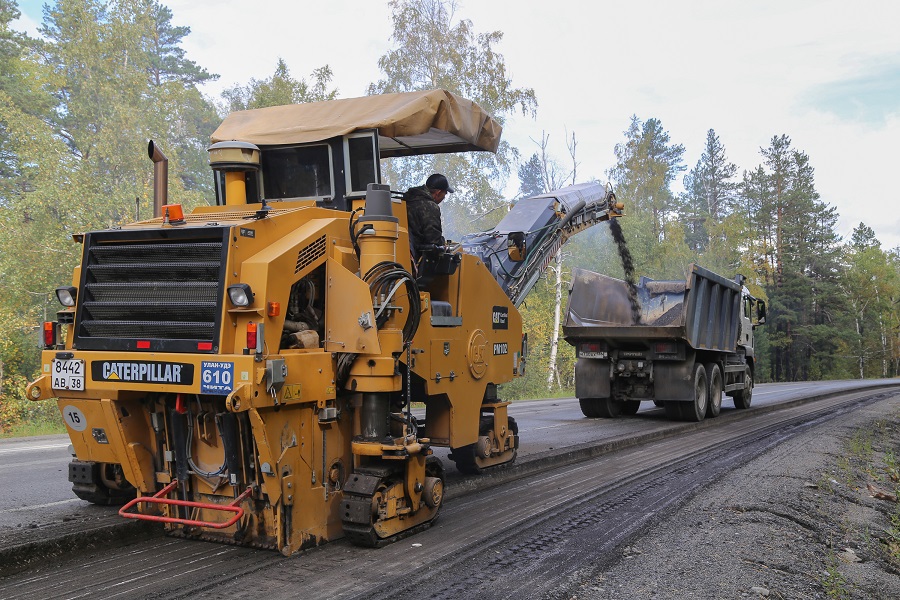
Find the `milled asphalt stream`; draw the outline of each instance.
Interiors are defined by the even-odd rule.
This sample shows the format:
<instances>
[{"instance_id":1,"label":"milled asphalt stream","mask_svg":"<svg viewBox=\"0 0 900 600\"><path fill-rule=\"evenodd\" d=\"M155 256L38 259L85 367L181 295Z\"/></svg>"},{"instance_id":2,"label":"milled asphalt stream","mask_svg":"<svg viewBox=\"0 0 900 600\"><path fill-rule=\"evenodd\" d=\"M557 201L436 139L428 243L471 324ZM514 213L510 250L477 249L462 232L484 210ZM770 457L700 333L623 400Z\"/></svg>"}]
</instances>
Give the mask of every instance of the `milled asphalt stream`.
<instances>
[{"instance_id":1,"label":"milled asphalt stream","mask_svg":"<svg viewBox=\"0 0 900 600\"><path fill-rule=\"evenodd\" d=\"M858 391L876 391L900 387L899 383L867 386L814 395L777 404L757 406L749 410L731 411L716 418L695 423L682 423L636 435L632 434L563 448L558 448L518 458L513 464L499 467L481 475L467 476L454 472L448 473L445 485L445 499L452 499L574 463L590 459L619 450L662 439L722 423L740 420ZM48 531L24 528L9 535L0 549L0 577L22 570L23 566L33 561L85 549L118 545L163 535L163 530L160 524L121 518L113 512L85 530L85 522L76 522L70 527L60 526Z\"/></svg>"}]
</instances>

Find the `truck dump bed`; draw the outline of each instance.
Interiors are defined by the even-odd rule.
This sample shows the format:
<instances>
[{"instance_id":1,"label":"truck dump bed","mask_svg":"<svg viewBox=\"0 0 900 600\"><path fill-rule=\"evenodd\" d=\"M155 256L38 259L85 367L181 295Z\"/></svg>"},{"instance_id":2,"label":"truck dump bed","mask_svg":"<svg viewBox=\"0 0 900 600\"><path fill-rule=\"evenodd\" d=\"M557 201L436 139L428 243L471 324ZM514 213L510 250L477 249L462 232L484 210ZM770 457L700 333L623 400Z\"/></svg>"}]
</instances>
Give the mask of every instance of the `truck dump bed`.
<instances>
[{"instance_id":1,"label":"truck dump bed","mask_svg":"<svg viewBox=\"0 0 900 600\"><path fill-rule=\"evenodd\" d=\"M696 349L735 352L737 343L741 303L741 285L692 263L688 281L654 281L643 276L637 286L637 298L641 311L641 323L634 323L629 296L628 283L581 268L574 268L563 332L566 341L573 345L583 341L605 340L612 346L637 340L681 339Z\"/></svg>"}]
</instances>

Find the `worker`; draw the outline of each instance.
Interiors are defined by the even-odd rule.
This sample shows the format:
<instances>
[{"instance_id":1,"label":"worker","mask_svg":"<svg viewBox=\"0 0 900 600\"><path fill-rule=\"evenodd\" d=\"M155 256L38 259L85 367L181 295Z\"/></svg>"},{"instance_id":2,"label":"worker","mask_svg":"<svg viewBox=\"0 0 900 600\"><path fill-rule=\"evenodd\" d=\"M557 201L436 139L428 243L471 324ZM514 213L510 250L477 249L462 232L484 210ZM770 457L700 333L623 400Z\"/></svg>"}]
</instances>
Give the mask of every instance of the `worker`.
<instances>
[{"instance_id":1,"label":"worker","mask_svg":"<svg viewBox=\"0 0 900 600\"><path fill-rule=\"evenodd\" d=\"M447 179L444 175L436 173L428 177L424 186L411 187L402 197L407 204L408 228L410 239L410 246L414 261L421 255L422 250L437 246L443 246L445 242L442 231L440 204L448 193L453 193L454 189L450 187Z\"/></svg>"}]
</instances>

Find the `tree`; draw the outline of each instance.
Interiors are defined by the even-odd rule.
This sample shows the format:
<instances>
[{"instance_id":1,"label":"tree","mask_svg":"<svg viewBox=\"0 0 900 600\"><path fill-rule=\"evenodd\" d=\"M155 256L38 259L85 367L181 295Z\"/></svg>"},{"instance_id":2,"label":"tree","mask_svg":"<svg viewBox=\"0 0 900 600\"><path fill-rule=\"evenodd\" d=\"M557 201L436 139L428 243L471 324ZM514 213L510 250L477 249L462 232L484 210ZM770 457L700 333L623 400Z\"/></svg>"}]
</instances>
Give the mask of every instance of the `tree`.
<instances>
[{"instance_id":1,"label":"tree","mask_svg":"<svg viewBox=\"0 0 900 600\"><path fill-rule=\"evenodd\" d=\"M25 378L36 363L32 335L39 322L58 309L52 289L71 281L72 269L81 255L70 239L73 233L110 227L134 219L136 197L149 205L152 194L152 166L146 155L147 139L154 139L164 148L169 159L169 200L190 206L208 202L208 165L198 166L212 130L215 113L193 84L206 73L173 49L187 28L169 28L168 12L149 0L59 0L45 7L41 41L29 40L4 28L13 13L8 3L0 4L0 40L15 41L17 46L0 43L0 60L8 61L10 78L0 78L0 143L11 171L0 187L0 232L0 272L6 287L0 305L0 352L9 357L20 351L24 358L12 362ZM162 33L167 42L160 45L149 44ZM151 76L155 63L159 79Z\"/></svg>"},{"instance_id":2,"label":"tree","mask_svg":"<svg viewBox=\"0 0 900 600\"><path fill-rule=\"evenodd\" d=\"M529 159L518 167L517 171L520 184L519 189L519 195L522 197L532 197L544 193L545 189L542 166L540 157L538 153L534 153Z\"/></svg>"},{"instance_id":3,"label":"tree","mask_svg":"<svg viewBox=\"0 0 900 600\"><path fill-rule=\"evenodd\" d=\"M681 162L685 147L679 144L670 144L669 134L664 130L660 121L653 118L643 122L634 115L625 133L626 140L615 147L617 163L608 173L618 197L628 207L629 217L622 225L636 263L649 276L662 277L683 273L684 267L671 259L676 251L678 255L685 254L684 230L666 226L676 213L677 207L670 187L678 173L685 169ZM671 246L672 253L660 252L660 244Z\"/></svg>"},{"instance_id":4,"label":"tree","mask_svg":"<svg viewBox=\"0 0 900 600\"><path fill-rule=\"evenodd\" d=\"M10 0L0 0L0 82L0 96L9 108L13 107L17 113L46 117L51 110L52 98L42 86L43 76L35 71L30 57L37 47L37 43L26 35L11 29L11 23L21 15L16 3ZM10 135L5 122L0 121L0 206L10 187L14 189L13 179L19 175L19 162L10 146Z\"/></svg>"},{"instance_id":5,"label":"tree","mask_svg":"<svg viewBox=\"0 0 900 600\"><path fill-rule=\"evenodd\" d=\"M882 250L873 230L861 222L854 230L848 244L843 248L845 265L841 272L839 286L846 300L852 322L853 343L848 344L849 350L856 356L856 376L861 379L867 376L888 377L894 357L894 336L890 328L896 314L896 304L891 300L900 297L898 273L889 255Z\"/></svg>"},{"instance_id":6,"label":"tree","mask_svg":"<svg viewBox=\"0 0 900 600\"><path fill-rule=\"evenodd\" d=\"M470 20L455 20L456 4L454 0L393 0L389 3L392 13L394 47L378 59L378 65L385 77L368 86L368 94L396 93L441 88L474 101L501 123L506 115L519 111L533 115L538 104L533 89L514 87L506 69L505 58L494 49L504 35L500 32L476 33ZM442 205L448 238L471 232L473 227L485 230L497 222L496 208L504 203L501 192L516 153L506 142L502 142L495 156L485 153L452 154L395 159L386 162L384 169L387 181L397 190L421 184L430 172L445 173L458 191Z\"/></svg>"},{"instance_id":7,"label":"tree","mask_svg":"<svg viewBox=\"0 0 900 600\"><path fill-rule=\"evenodd\" d=\"M331 100L337 97L338 89L329 90L328 86L333 76L331 69L326 65L315 70L311 73L312 84L303 79L297 80L292 77L284 60L279 58L274 75L263 80L252 79L247 86L235 86L224 91L221 96L226 100L228 112L283 105Z\"/></svg>"},{"instance_id":8,"label":"tree","mask_svg":"<svg viewBox=\"0 0 900 600\"><path fill-rule=\"evenodd\" d=\"M836 211L822 202L814 185L814 171L806 154L792 148L790 138L785 135L772 137L769 147L760 150L765 163L749 176L745 176L744 188L754 194L751 204L757 202L754 228L762 234L768 263L760 274L766 278L766 290L770 301L769 338L773 348L772 375L775 381L817 379L840 368L837 361L839 336L834 314L838 311L836 281L839 265L839 239L834 230L837 219Z\"/></svg>"},{"instance_id":9,"label":"tree","mask_svg":"<svg viewBox=\"0 0 900 600\"><path fill-rule=\"evenodd\" d=\"M550 157L548 151L549 135L542 131L541 141L537 142L540 148L540 152L533 155L531 163L531 171L527 170L525 174L532 177L537 174L537 179L523 181L522 186L526 185L533 190L539 190L537 194L546 193L564 186L568 177L572 178L571 184L575 184L575 174L577 169L576 152L577 145L574 133L568 147L573 166L569 174L562 175L562 169L558 163ZM564 254L561 247L555 254L552 263L548 266L555 282L553 288L553 317L550 337L549 338L550 346L547 369L547 386L550 390L555 382L558 387L561 385L557 360L559 349L559 335L563 281L563 266ZM533 168L537 167L536 173Z\"/></svg>"},{"instance_id":10,"label":"tree","mask_svg":"<svg viewBox=\"0 0 900 600\"><path fill-rule=\"evenodd\" d=\"M171 20L173 15L171 10L156 0L138 0L133 8L134 12L151 21L151 26L145 28L145 35L143 39L143 50L149 60L147 71L151 85L160 86L168 82L176 82L185 87L193 86L218 79L218 75L209 73L194 62L187 59L185 50L179 46L190 31L190 27L172 25Z\"/></svg>"},{"instance_id":11,"label":"tree","mask_svg":"<svg viewBox=\"0 0 900 600\"><path fill-rule=\"evenodd\" d=\"M710 248L710 230L716 228L732 211L732 205L737 183L732 181L737 172L737 166L729 162L726 156L724 147L713 129L707 131L705 150L695 166L684 178L685 193L680 200L679 212L681 222L686 226L688 244L694 252L701 253Z\"/></svg>"}]
</instances>

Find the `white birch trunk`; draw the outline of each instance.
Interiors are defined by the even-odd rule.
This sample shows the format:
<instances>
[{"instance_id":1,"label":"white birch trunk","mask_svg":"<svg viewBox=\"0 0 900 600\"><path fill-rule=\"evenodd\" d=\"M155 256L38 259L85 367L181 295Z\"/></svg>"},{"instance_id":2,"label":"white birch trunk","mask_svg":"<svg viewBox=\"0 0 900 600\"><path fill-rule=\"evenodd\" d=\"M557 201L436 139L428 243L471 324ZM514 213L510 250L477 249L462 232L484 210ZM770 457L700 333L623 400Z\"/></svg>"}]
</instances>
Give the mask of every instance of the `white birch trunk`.
<instances>
[{"instance_id":1,"label":"white birch trunk","mask_svg":"<svg viewBox=\"0 0 900 600\"><path fill-rule=\"evenodd\" d=\"M555 287L554 314L553 329L551 339L550 352L548 364L548 377L547 382L548 390L553 386L554 378L559 386L559 376L557 366L557 360L561 311L562 289L562 251L560 248L555 255L554 260L555 266L551 267L556 276Z\"/></svg>"}]
</instances>

